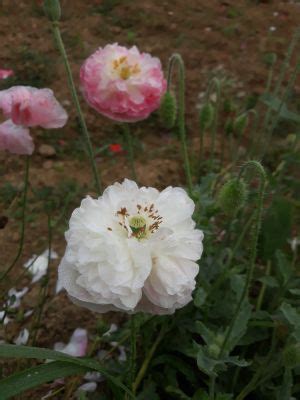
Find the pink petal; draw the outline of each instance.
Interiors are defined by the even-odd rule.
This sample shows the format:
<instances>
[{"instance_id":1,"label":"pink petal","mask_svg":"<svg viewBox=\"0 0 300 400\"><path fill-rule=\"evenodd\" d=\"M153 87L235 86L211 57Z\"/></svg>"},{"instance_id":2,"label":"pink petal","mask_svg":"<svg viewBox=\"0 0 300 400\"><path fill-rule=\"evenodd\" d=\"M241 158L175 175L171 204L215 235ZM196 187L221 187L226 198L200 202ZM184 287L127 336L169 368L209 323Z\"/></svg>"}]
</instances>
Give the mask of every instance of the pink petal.
<instances>
[{"instance_id":1,"label":"pink petal","mask_svg":"<svg viewBox=\"0 0 300 400\"><path fill-rule=\"evenodd\" d=\"M0 149L7 150L13 154L30 155L33 153L34 148L34 144L28 129L21 126L16 125L10 120L8 120L1 124L0 125Z\"/></svg>"},{"instance_id":2,"label":"pink petal","mask_svg":"<svg viewBox=\"0 0 300 400\"><path fill-rule=\"evenodd\" d=\"M14 71L9 69L8 70L4 69L0 69L0 80L4 79L8 79L7 78L14 75Z\"/></svg>"},{"instance_id":3,"label":"pink petal","mask_svg":"<svg viewBox=\"0 0 300 400\"><path fill-rule=\"evenodd\" d=\"M86 355L87 348L88 342L87 330L79 328L77 328L73 333L69 342L66 346L62 342L55 343L54 348L56 351L60 351L66 354L77 357L81 357Z\"/></svg>"},{"instance_id":4,"label":"pink petal","mask_svg":"<svg viewBox=\"0 0 300 400\"><path fill-rule=\"evenodd\" d=\"M6 90L0 91L0 107L6 116L11 119L15 124L30 127L40 126L47 129L63 127L67 123L68 115L64 109L56 99L51 89L39 89L31 87L21 86L16 86Z\"/></svg>"}]
</instances>

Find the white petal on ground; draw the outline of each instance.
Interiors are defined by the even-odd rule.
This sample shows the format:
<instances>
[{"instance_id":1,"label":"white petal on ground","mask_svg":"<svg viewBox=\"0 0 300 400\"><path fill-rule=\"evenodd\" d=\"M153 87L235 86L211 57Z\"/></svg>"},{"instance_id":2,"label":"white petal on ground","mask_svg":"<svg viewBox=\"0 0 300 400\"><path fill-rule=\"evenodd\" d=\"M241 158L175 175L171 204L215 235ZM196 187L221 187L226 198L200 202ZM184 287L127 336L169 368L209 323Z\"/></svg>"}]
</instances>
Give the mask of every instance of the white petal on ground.
<instances>
[{"instance_id":1,"label":"white petal on ground","mask_svg":"<svg viewBox=\"0 0 300 400\"><path fill-rule=\"evenodd\" d=\"M3 310L4 311L0 311L0 321L2 321L3 325L6 325L11 321L13 320L11 319L7 316L5 311Z\"/></svg>"},{"instance_id":2,"label":"white petal on ground","mask_svg":"<svg viewBox=\"0 0 300 400\"><path fill-rule=\"evenodd\" d=\"M21 303L21 299L28 291L28 287L25 287L19 291L14 288L11 288L8 292L8 296L9 298L7 302L7 306L14 309L19 307Z\"/></svg>"},{"instance_id":3,"label":"white petal on ground","mask_svg":"<svg viewBox=\"0 0 300 400\"><path fill-rule=\"evenodd\" d=\"M118 326L117 325L113 323L113 325L112 323L108 331L103 334L103 336L110 336L110 335L118 330Z\"/></svg>"},{"instance_id":4,"label":"white petal on ground","mask_svg":"<svg viewBox=\"0 0 300 400\"><path fill-rule=\"evenodd\" d=\"M55 343L54 348L54 350L59 351L66 354L77 357L81 357L86 355L87 348L88 342L87 330L79 328L77 328L73 333L68 344L67 344L60 342Z\"/></svg>"},{"instance_id":5,"label":"white petal on ground","mask_svg":"<svg viewBox=\"0 0 300 400\"><path fill-rule=\"evenodd\" d=\"M47 249L40 255L39 256L35 255L24 264L24 267L27 268L30 273L33 277L32 279L32 283L34 283L38 281L47 273L48 265L48 260L49 250ZM55 251L51 250L51 260L57 259L58 257L57 253Z\"/></svg>"},{"instance_id":6,"label":"white petal on ground","mask_svg":"<svg viewBox=\"0 0 300 400\"><path fill-rule=\"evenodd\" d=\"M94 392L97 388L97 383L95 382L89 382L85 383L78 388L76 392L78 396L80 393L81 392Z\"/></svg>"},{"instance_id":7,"label":"white petal on ground","mask_svg":"<svg viewBox=\"0 0 300 400\"><path fill-rule=\"evenodd\" d=\"M25 327L20 333L18 337L14 340L14 343L17 345L26 345L28 341L29 337L29 332Z\"/></svg>"},{"instance_id":8,"label":"white petal on ground","mask_svg":"<svg viewBox=\"0 0 300 400\"><path fill-rule=\"evenodd\" d=\"M91 382L101 382L105 380L105 379L101 373L94 371L92 372L88 372L84 375L84 379Z\"/></svg>"}]
</instances>

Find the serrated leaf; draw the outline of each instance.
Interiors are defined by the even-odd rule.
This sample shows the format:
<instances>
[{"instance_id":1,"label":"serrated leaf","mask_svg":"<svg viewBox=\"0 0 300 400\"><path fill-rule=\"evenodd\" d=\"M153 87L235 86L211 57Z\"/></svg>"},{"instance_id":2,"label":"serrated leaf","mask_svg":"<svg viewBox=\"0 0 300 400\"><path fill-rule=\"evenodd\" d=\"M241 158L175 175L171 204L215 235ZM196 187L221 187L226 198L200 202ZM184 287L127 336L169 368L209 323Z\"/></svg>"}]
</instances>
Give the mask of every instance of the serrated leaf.
<instances>
[{"instance_id":1,"label":"serrated leaf","mask_svg":"<svg viewBox=\"0 0 300 400\"><path fill-rule=\"evenodd\" d=\"M258 281L264 284L269 287L274 288L279 287L279 283L277 281L275 277L271 276L264 276L260 278L259 277Z\"/></svg>"},{"instance_id":2,"label":"serrated leaf","mask_svg":"<svg viewBox=\"0 0 300 400\"><path fill-rule=\"evenodd\" d=\"M232 351L234 347L238 344L239 340L246 334L249 320L250 320L251 314L251 306L248 300L249 299L246 299L243 304L237 317L234 323L230 337L230 338L226 347L228 352Z\"/></svg>"},{"instance_id":3,"label":"serrated leaf","mask_svg":"<svg viewBox=\"0 0 300 400\"><path fill-rule=\"evenodd\" d=\"M9 399L30 389L45 383L50 382L56 379L66 377L72 375L83 374L89 370L90 368L61 361L56 361L30 368L12 375L0 381L0 400L4 400Z\"/></svg>"},{"instance_id":4,"label":"serrated leaf","mask_svg":"<svg viewBox=\"0 0 300 400\"><path fill-rule=\"evenodd\" d=\"M300 116L297 114L293 112L288 110L287 106L284 102L282 105L282 101L278 98L268 93L266 93L261 96L261 101L270 108L274 111L279 113L280 118L281 118L294 122L299 123L300 121Z\"/></svg>"},{"instance_id":5,"label":"serrated leaf","mask_svg":"<svg viewBox=\"0 0 300 400\"><path fill-rule=\"evenodd\" d=\"M300 324L300 314L297 310L297 309L287 303L282 303L281 307L280 305L280 310L283 314L286 319L294 328L298 328L299 330Z\"/></svg>"},{"instance_id":6,"label":"serrated leaf","mask_svg":"<svg viewBox=\"0 0 300 400\"><path fill-rule=\"evenodd\" d=\"M150 400L148 399L155 400L159 400L159 397L156 391L156 384L153 382L151 382L144 385L143 389L136 398L136 400Z\"/></svg>"},{"instance_id":7,"label":"serrated leaf","mask_svg":"<svg viewBox=\"0 0 300 400\"><path fill-rule=\"evenodd\" d=\"M203 339L207 345L209 345L215 341L215 334L210 329L206 327L202 321L196 321L195 324L196 331Z\"/></svg>"},{"instance_id":8,"label":"serrated leaf","mask_svg":"<svg viewBox=\"0 0 300 400\"><path fill-rule=\"evenodd\" d=\"M197 356L197 365L200 370L209 376L216 376L216 374L214 370L217 364L218 366L219 361L211 358L206 355L202 346L199 346L199 348Z\"/></svg>"}]
</instances>

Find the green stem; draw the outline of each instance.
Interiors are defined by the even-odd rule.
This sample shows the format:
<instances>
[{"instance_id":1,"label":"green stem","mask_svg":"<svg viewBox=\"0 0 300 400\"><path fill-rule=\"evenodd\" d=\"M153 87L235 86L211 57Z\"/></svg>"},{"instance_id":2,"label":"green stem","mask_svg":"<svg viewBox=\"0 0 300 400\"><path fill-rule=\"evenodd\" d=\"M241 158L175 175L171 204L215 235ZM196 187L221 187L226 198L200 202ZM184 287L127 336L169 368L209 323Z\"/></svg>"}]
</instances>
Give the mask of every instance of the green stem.
<instances>
[{"instance_id":1,"label":"green stem","mask_svg":"<svg viewBox=\"0 0 300 400\"><path fill-rule=\"evenodd\" d=\"M79 120L80 125L84 136L93 174L95 182L96 189L99 195L101 194L102 190L102 184L98 172L94 157L94 154L90 137L87 127L85 119L80 105L78 96L73 77L71 69L60 31L59 27L59 23L57 21L52 23L52 29L57 46L60 53L63 59L67 75L69 87L71 92L72 97L77 113Z\"/></svg>"},{"instance_id":2,"label":"green stem","mask_svg":"<svg viewBox=\"0 0 300 400\"><path fill-rule=\"evenodd\" d=\"M215 375L211 375L210 377L209 386L209 398L210 400L214 400L215 398L215 387L216 377Z\"/></svg>"},{"instance_id":3,"label":"green stem","mask_svg":"<svg viewBox=\"0 0 300 400\"><path fill-rule=\"evenodd\" d=\"M261 308L263 301L266 288L266 284L264 282L261 287L257 301L256 307L256 311L259 311ZM271 271L271 261L269 260L268 259L266 271L266 276L269 276Z\"/></svg>"},{"instance_id":4,"label":"green stem","mask_svg":"<svg viewBox=\"0 0 300 400\"><path fill-rule=\"evenodd\" d=\"M135 316L131 314L130 326L131 324L131 343L130 362L130 380L129 378L130 384L130 389L133 388L133 384L135 379L136 367L136 346L137 336L136 327Z\"/></svg>"},{"instance_id":5,"label":"green stem","mask_svg":"<svg viewBox=\"0 0 300 400\"><path fill-rule=\"evenodd\" d=\"M213 81L216 91L217 96L216 107L214 117L213 128L212 130L211 145L210 160L209 165L210 171L213 169L216 140L218 125L221 100L221 83L216 77Z\"/></svg>"},{"instance_id":6,"label":"green stem","mask_svg":"<svg viewBox=\"0 0 300 400\"><path fill-rule=\"evenodd\" d=\"M44 308L46 301L48 293L49 278L50 272L51 255L52 241L52 224L51 217L52 216L48 215L48 260L47 271L43 285L41 288L40 295L38 310L38 313L34 323L32 341L31 340L32 346L35 346L36 341Z\"/></svg>"},{"instance_id":7,"label":"green stem","mask_svg":"<svg viewBox=\"0 0 300 400\"><path fill-rule=\"evenodd\" d=\"M186 134L185 119L185 69L184 62L180 54L175 53L171 57L169 61L168 74L167 83L168 81L168 90L170 87L173 68L175 63L177 63L179 68L179 79L178 102L178 125L179 135L181 143L181 147L184 161L184 166L186 178L187 185L189 194L191 195L193 187L191 170L188 151L187 144Z\"/></svg>"},{"instance_id":8,"label":"green stem","mask_svg":"<svg viewBox=\"0 0 300 400\"><path fill-rule=\"evenodd\" d=\"M226 349L226 346L229 340L235 323L245 299L248 294L250 285L252 278L255 266L255 262L257 254L257 248L258 238L260 230L262 218L263 204L266 182L266 174L264 169L260 163L256 161L249 161L243 165L240 172L239 177L240 178L245 170L249 167L254 167L259 176L260 180L257 209L256 214L254 218L254 224L252 238L250 248L250 265L247 272L245 284L234 314L224 340L222 344L218 358L222 357Z\"/></svg>"},{"instance_id":9,"label":"green stem","mask_svg":"<svg viewBox=\"0 0 300 400\"><path fill-rule=\"evenodd\" d=\"M137 176L135 167L134 156L134 150L132 136L128 124L125 124L123 125L124 129L124 134L126 142L127 151L127 155L128 161L130 167L131 173L131 178L135 181L137 182Z\"/></svg>"},{"instance_id":10,"label":"green stem","mask_svg":"<svg viewBox=\"0 0 300 400\"><path fill-rule=\"evenodd\" d=\"M24 183L23 195L22 204L21 225L20 232L20 239L18 251L16 256L12 262L0 277L0 281L4 279L7 275L13 268L16 264L20 258L22 254L24 245L25 235L26 215L27 199L29 183L29 178L30 160L30 156L26 156L25 166Z\"/></svg>"},{"instance_id":11,"label":"green stem","mask_svg":"<svg viewBox=\"0 0 300 400\"><path fill-rule=\"evenodd\" d=\"M163 326L157 338L150 349L150 350L146 356L142 365L133 384L132 389L133 393L135 394L139 386L142 381L147 370L151 360L159 344L163 338L164 336L165 330Z\"/></svg>"}]
</instances>

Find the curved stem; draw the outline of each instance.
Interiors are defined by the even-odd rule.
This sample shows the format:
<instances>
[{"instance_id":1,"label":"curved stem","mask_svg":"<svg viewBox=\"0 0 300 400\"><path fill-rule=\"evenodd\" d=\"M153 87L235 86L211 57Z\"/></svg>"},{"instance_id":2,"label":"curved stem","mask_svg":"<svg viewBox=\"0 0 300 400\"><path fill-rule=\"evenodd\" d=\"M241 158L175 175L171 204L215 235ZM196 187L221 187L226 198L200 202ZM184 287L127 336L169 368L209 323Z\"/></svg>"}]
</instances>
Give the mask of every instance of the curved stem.
<instances>
[{"instance_id":1,"label":"curved stem","mask_svg":"<svg viewBox=\"0 0 300 400\"><path fill-rule=\"evenodd\" d=\"M95 162L93 149L86 123L79 101L78 96L73 77L70 65L68 59L67 55L61 35L58 22L52 22L52 29L57 46L60 53L63 59L67 75L69 87L71 92L72 97L77 113L79 120L80 125L84 136L93 174L95 182L96 189L99 195L101 194L102 190L102 185L101 180L98 173L97 167Z\"/></svg>"},{"instance_id":2,"label":"curved stem","mask_svg":"<svg viewBox=\"0 0 300 400\"><path fill-rule=\"evenodd\" d=\"M136 368L136 344L137 338L136 325L135 318L134 314L130 316L130 345L131 351L130 349L129 369L129 377L128 381L129 385L128 385L130 389L133 387L133 383L135 378Z\"/></svg>"},{"instance_id":3,"label":"curved stem","mask_svg":"<svg viewBox=\"0 0 300 400\"><path fill-rule=\"evenodd\" d=\"M30 160L30 156L26 156L25 166L24 183L23 195L22 204L21 225L20 232L20 239L18 252L15 258L8 268L3 273L0 278L0 281L6 277L7 275L12 269L16 264L20 258L21 257L24 245L25 236L26 214L27 199L29 183L29 178Z\"/></svg>"},{"instance_id":4,"label":"curved stem","mask_svg":"<svg viewBox=\"0 0 300 400\"><path fill-rule=\"evenodd\" d=\"M134 152L132 136L128 124L125 124L123 125L124 129L124 134L126 142L127 152L127 156L131 172L131 178L137 182L137 176L135 167L134 156Z\"/></svg>"},{"instance_id":5,"label":"curved stem","mask_svg":"<svg viewBox=\"0 0 300 400\"><path fill-rule=\"evenodd\" d=\"M222 357L226 348L226 346L229 340L235 323L245 299L248 294L250 285L252 278L255 266L255 262L257 254L257 246L259 233L261 225L263 207L263 203L265 191L266 181L266 174L264 169L260 163L256 161L250 161L243 165L239 174L239 179L245 170L249 167L254 167L259 176L260 180L257 209L256 214L254 218L254 226L250 248L251 249L250 258L250 265L247 272L245 284L235 312L228 329L224 340L221 347L218 358Z\"/></svg>"},{"instance_id":6,"label":"curved stem","mask_svg":"<svg viewBox=\"0 0 300 400\"><path fill-rule=\"evenodd\" d=\"M168 74L167 82L168 90L170 89L172 74L175 62L177 63L179 68L179 79L178 102L178 124L179 134L184 162L184 166L185 170L186 180L189 194L191 194L193 186L192 183L192 177L190 164L188 152L186 135L185 118L185 69L184 62L180 54L175 53L171 57L169 61Z\"/></svg>"},{"instance_id":7,"label":"curved stem","mask_svg":"<svg viewBox=\"0 0 300 400\"><path fill-rule=\"evenodd\" d=\"M145 359L141 367L133 384L132 389L133 393L135 394L146 372L152 358L159 344L163 338L165 331L164 326L163 326L156 340L153 344Z\"/></svg>"}]
</instances>

